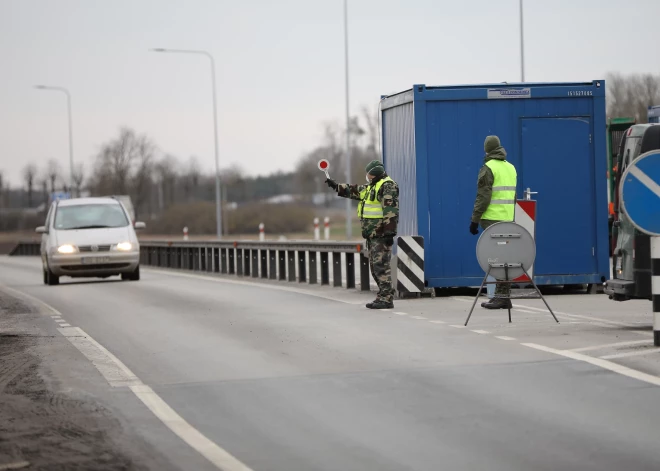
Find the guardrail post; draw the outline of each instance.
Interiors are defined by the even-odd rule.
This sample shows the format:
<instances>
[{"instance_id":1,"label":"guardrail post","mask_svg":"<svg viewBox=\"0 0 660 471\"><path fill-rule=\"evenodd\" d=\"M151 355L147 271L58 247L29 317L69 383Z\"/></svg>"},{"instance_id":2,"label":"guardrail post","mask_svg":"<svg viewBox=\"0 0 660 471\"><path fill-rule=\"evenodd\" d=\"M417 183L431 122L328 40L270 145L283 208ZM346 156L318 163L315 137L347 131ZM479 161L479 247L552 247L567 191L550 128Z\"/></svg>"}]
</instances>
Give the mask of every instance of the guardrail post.
<instances>
[{"instance_id":1,"label":"guardrail post","mask_svg":"<svg viewBox=\"0 0 660 471\"><path fill-rule=\"evenodd\" d=\"M237 247L236 252L236 271L238 276L243 276L243 249L238 249Z\"/></svg>"},{"instance_id":2,"label":"guardrail post","mask_svg":"<svg viewBox=\"0 0 660 471\"><path fill-rule=\"evenodd\" d=\"M213 248L213 264L215 274L220 272L220 248Z\"/></svg>"},{"instance_id":3,"label":"guardrail post","mask_svg":"<svg viewBox=\"0 0 660 471\"><path fill-rule=\"evenodd\" d=\"M234 248L230 248L229 250L228 248L228 274L232 275L236 274L235 271L235 255L236 250Z\"/></svg>"},{"instance_id":4,"label":"guardrail post","mask_svg":"<svg viewBox=\"0 0 660 471\"><path fill-rule=\"evenodd\" d=\"M342 287L342 275L341 256L341 252L333 252L333 287Z\"/></svg>"},{"instance_id":5,"label":"guardrail post","mask_svg":"<svg viewBox=\"0 0 660 471\"><path fill-rule=\"evenodd\" d=\"M317 259L317 254L315 250L311 250L309 253L309 284L317 284L317 264L316 257Z\"/></svg>"},{"instance_id":6,"label":"guardrail post","mask_svg":"<svg viewBox=\"0 0 660 471\"><path fill-rule=\"evenodd\" d=\"M261 265L261 269L260 274L261 278L268 278L268 259L267 250L263 249L265 250L260 250Z\"/></svg>"},{"instance_id":7,"label":"guardrail post","mask_svg":"<svg viewBox=\"0 0 660 471\"><path fill-rule=\"evenodd\" d=\"M291 282L295 282L296 280L295 257L295 251L289 250L288 252L287 250L288 262L288 281Z\"/></svg>"},{"instance_id":8,"label":"guardrail post","mask_svg":"<svg viewBox=\"0 0 660 471\"><path fill-rule=\"evenodd\" d=\"M279 280L284 281L286 280L286 260L285 251L281 250L278 250L279 266Z\"/></svg>"},{"instance_id":9,"label":"guardrail post","mask_svg":"<svg viewBox=\"0 0 660 471\"><path fill-rule=\"evenodd\" d=\"M193 271L196 267L195 253L195 249L193 248L189 248L188 251L188 269Z\"/></svg>"},{"instance_id":10,"label":"guardrail post","mask_svg":"<svg viewBox=\"0 0 660 471\"><path fill-rule=\"evenodd\" d=\"M277 262L276 251L272 249L270 249L269 251L268 249L269 259L269 279L273 280L277 279Z\"/></svg>"},{"instance_id":11,"label":"guardrail post","mask_svg":"<svg viewBox=\"0 0 660 471\"><path fill-rule=\"evenodd\" d=\"M370 268L369 261L368 257L361 253L360 254L360 277L361 291L370 291Z\"/></svg>"},{"instance_id":12,"label":"guardrail post","mask_svg":"<svg viewBox=\"0 0 660 471\"><path fill-rule=\"evenodd\" d=\"M243 252L243 275L247 277L251 276L250 275L250 249L244 249Z\"/></svg>"},{"instance_id":13,"label":"guardrail post","mask_svg":"<svg viewBox=\"0 0 660 471\"><path fill-rule=\"evenodd\" d=\"M355 276L354 257L354 253L346 253L346 277L347 281L346 288L351 289L355 288Z\"/></svg>"},{"instance_id":14,"label":"guardrail post","mask_svg":"<svg viewBox=\"0 0 660 471\"><path fill-rule=\"evenodd\" d=\"M306 251L302 250L301 252L300 250L296 253L298 253L298 262L299 282L302 283L306 282L307 278L306 273Z\"/></svg>"},{"instance_id":15,"label":"guardrail post","mask_svg":"<svg viewBox=\"0 0 660 471\"><path fill-rule=\"evenodd\" d=\"M199 253L200 265L200 271L206 271L207 262L207 258L206 254L207 248L203 247L198 249Z\"/></svg>"},{"instance_id":16,"label":"guardrail post","mask_svg":"<svg viewBox=\"0 0 660 471\"><path fill-rule=\"evenodd\" d=\"M213 258L214 248L212 247L206 247L206 255L207 259L206 270L208 272L213 272Z\"/></svg>"},{"instance_id":17,"label":"guardrail post","mask_svg":"<svg viewBox=\"0 0 660 471\"><path fill-rule=\"evenodd\" d=\"M228 272L227 265L227 252L231 249L221 248L219 249L220 253L220 273L225 274L229 273Z\"/></svg>"},{"instance_id":18,"label":"guardrail post","mask_svg":"<svg viewBox=\"0 0 660 471\"><path fill-rule=\"evenodd\" d=\"M251 250L252 254L252 277L256 279L259 275L259 253L258 249L253 249Z\"/></svg>"},{"instance_id":19,"label":"guardrail post","mask_svg":"<svg viewBox=\"0 0 660 471\"><path fill-rule=\"evenodd\" d=\"M321 260L321 285L329 285L329 256L328 252L320 252Z\"/></svg>"},{"instance_id":20,"label":"guardrail post","mask_svg":"<svg viewBox=\"0 0 660 471\"><path fill-rule=\"evenodd\" d=\"M181 248L177 248L176 251L176 268L181 269L182 269L183 265L183 252Z\"/></svg>"},{"instance_id":21,"label":"guardrail post","mask_svg":"<svg viewBox=\"0 0 660 471\"><path fill-rule=\"evenodd\" d=\"M194 257L193 268L196 272L200 269L201 249L202 248L197 247L193 249Z\"/></svg>"}]
</instances>

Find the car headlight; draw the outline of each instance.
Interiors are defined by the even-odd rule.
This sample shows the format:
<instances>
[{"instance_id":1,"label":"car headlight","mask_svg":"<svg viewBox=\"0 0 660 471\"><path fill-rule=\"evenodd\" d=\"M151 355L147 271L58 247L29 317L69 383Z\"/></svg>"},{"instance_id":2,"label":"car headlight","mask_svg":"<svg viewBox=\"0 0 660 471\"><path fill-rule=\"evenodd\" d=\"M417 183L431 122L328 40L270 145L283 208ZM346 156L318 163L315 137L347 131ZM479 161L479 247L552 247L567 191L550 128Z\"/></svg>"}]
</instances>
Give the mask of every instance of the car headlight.
<instances>
[{"instance_id":1,"label":"car headlight","mask_svg":"<svg viewBox=\"0 0 660 471\"><path fill-rule=\"evenodd\" d=\"M77 250L74 246L69 244L64 244L66 245L62 245L57 248L57 252L61 254L72 254L77 252Z\"/></svg>"},{"instance_id":2,"label":"car headlight","mask_svg":"<svg viewBox=\"0 0 660 471\"><path fill-rule=\"evenodd\" d=\"M116 249L120 251L128 251L132 250L133 247L131 243L129 242L121 242L116 245Z\"/></svg>"}]
</instances>

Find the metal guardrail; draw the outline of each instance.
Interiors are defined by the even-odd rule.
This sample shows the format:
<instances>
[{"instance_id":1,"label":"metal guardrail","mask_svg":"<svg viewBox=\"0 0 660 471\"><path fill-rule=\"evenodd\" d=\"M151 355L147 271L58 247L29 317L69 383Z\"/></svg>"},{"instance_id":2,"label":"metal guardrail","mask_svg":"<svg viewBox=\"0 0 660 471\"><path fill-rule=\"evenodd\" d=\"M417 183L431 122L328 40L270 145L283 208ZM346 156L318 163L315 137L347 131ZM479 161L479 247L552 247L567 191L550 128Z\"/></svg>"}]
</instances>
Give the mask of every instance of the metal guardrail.
<instances>
[{"instance_id":1,"label":"metal guardrail","mask_svg":"<svg viewBox=\"0 0 660 471\"><path fill-rule=\"evenodd\" d=\"M371 279L368 257L364 245L350 242L312 241L231 241L140 241L140 256L142 265L156 267L222 274L253 278L326 285L356 289L356 278L359 277L359 290L369 291ZM8 254L12 256L39 256L41 243L33 241L22 241Z\"/></svg>"},{"instance_id":2,"label":"metal guardrail","mask_svg":"<svg viewBox=\"0 0 660 471\"><path fill-rule=\"evenodd\" d=\"M208 242L194 242L140 241L141 265L223 274L264 279L314 284L330 285L330 275L332 271L332 286L356 289L356 271L359 277L361 291L370 291L370 271L368 258L362 245L349 242L307 241L296 241L266 242L246 241L226 242L222 241ZM356 267L356 254L359 259Z\"/></svg>"},{"instance_id":3,"label":"metal guardrail","mask_svg":"<svg viewBox=\"0 0 660 471\"><path fill-rule=\"evenodd\" d=\"M37 241L22 241L17 244L8 254L10 256L40 256L40 248L41 244Z\"/></svg>"}]
</instances>

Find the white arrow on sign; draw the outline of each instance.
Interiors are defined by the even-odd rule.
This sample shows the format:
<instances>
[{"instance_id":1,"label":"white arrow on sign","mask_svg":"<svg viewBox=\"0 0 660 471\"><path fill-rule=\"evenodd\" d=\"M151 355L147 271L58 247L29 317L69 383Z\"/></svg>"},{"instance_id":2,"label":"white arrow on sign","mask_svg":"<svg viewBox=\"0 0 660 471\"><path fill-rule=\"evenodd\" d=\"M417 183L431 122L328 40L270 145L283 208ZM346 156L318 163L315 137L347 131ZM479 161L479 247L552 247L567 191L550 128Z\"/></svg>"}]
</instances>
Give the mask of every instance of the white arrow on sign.
<instances>
[{"instance_id":1,"label":"white arrow on sign","mask_svg":"<svg viewBox=\"0 0 660 471\"><path fill-rule=\"evenodd\" d=\"M632 166L629 171L632 175L638 179L641 183L657 196L660 197L660 186L651 178L636 166Z\"/></svg>"}]
</instances>

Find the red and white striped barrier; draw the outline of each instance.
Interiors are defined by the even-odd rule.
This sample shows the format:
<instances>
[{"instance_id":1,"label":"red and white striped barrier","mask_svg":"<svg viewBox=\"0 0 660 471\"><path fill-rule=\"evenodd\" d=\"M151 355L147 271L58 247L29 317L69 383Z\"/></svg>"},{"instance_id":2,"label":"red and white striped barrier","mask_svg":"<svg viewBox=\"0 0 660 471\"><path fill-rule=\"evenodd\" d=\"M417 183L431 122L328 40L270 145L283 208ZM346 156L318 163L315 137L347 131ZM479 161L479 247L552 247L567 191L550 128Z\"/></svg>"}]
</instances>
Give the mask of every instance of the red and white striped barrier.
<instances>
[{"instance_id":1,"label":"red and white striped barrier","mask_svg":"<svg viewBox=\"0 0 660 471\"><path fill-rule=\"evenodd\" d=\"M319 219L318 218L314 218L314 240L317 240L317 242L320 238Z\"/></svg>"},{"instance_id":2,"label":"red and white striped barrier","mask_svg":"<svg viewBox=\"0 0 660 471\"><path fill-rule=\"evenodd\" d=\"M260 223L259 226L259 240L261 241L265 241L264 223Z\"/></svg>"},{"instance_id":3,"label":"red and white striped barrier","mask_svg":"<svg viewBox=\"0 0 660 471\"><path fill-rule=\"evenodd\" d=\"M183 239L184 241L188 241L189 240L188 233L188 228L187 226L183 228Z\"/></svg>"},{"instance_id":4,"label":"red and white striped barrier","mask_svg":"<svg viewBox=\"0 0 660 471\"><path fill-rule=\"evenodd\" d=\"M325 217L324 220L324 236L325 240L329 240L330 238L330 228L329 217Z\"/></svg>"},{"instance_id":5,"label":"red and white striped barrier","mask_svg":"<svg viewBox=\"0 0 660 471\"><path fill-rule=\"evenodd\" d=\"M537 202L534 200L519 200L516 204L514 218L514 222L520 225L524 228L531 234L533 239L535 240L535 225L537 210ZM526 275L522 275L513 281L531 281ZM533 265L528 272L531 277L533 277Z\"/></svg>"}]
</instances>

